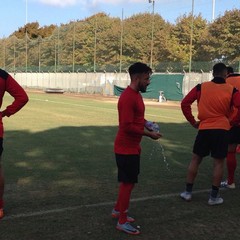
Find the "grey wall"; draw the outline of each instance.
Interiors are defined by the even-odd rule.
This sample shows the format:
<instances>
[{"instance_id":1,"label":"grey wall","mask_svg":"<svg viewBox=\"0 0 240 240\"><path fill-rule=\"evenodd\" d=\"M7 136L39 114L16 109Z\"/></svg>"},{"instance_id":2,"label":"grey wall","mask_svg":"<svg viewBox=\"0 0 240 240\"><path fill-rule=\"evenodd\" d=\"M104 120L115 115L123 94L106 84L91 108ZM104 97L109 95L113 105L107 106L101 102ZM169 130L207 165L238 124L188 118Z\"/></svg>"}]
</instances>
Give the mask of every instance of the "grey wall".
<instances>
[{"instance_id":1,"label":"grey wall","mask_svg":"<svg viewBox=\"0 0 240 240\"><path fill-rule=\"evenodd\" d=\"M88 93L92 94L96 93L106 95L114 95L113 86L116 85L122 87L127 87L130 81L129 74L127 73L90 73L85 73L10 73L18 82L23 87L36 89L45 90L49 88L57 88L62 89L67 92L82 93ZM209 73L185 73L183 81L182 91L184 97L196 84L211 80L213 74Z\"/></svg>"}]
</instances>

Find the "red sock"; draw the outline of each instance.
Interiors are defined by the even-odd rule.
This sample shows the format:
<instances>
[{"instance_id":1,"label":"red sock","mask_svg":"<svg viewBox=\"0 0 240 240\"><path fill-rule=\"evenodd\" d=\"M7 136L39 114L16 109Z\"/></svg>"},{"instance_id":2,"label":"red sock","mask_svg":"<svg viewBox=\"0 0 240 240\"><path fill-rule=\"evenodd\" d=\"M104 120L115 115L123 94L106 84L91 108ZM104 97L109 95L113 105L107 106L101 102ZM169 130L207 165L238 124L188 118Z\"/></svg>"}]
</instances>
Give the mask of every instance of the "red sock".
<instances>
[{"instance_id":1,"label":"red sock","mask_svg":"<svg viewBox=\"0 0 240 240\"><path fill-rule=\"evenodd\" d=\"M227 164L228 174L228 178L227 180L229 185L233 183L234 183L234 174L237 166L236 153L234 152L228 152L227 157Z\"/></svg>"},{"instance_id":2,"label":"red sock","mask_svg":"<svg viewBox=\"0 0 240 240\"><path fill-rule=\"evenodd\" d=\"M114 208L116 211L120 211L120 191L121 185L120 183L119 188L118 198Z\"/></svg>"},{"instance_id":3,"label":"red sock","mask_svg":"<svg viewBox=\"0 0 240 240\"><path fill-rule=\"evenodd\" d=\"M119 188L119 192L117 201L114 208L116 211L120 211L120 205L122 194L122 193L124 186L122 185L127 183L120 183ZM134 184L131 184L132 186L131 192L134 186ZM129 204L128 203L127 210L129 208Z\"/></svg>"},{"instance_id":4,"label":"red sock","mask_svg":"<svg viewBox=\"0 0 240 240\"><path fill-rule=\"evenodd\" d=\"M0 201L0 209L3 208L4 204L4 202L2 198Z\"/></svg>"},{"instance_id":5,"label":"red sock","mask_svg":"<svg viewBox=\"0 0 240 240\"><path fill-rule=\"evenodd\" d=\"M130 198L132 190L134 186L134 184L130 183L121 183L119 187L119 191L118 200L115 206L115 210L117 210L120 212L119 221L120 224L124 224L127 220L127 211L129 207Z\"/></svg>"}]
</instances>

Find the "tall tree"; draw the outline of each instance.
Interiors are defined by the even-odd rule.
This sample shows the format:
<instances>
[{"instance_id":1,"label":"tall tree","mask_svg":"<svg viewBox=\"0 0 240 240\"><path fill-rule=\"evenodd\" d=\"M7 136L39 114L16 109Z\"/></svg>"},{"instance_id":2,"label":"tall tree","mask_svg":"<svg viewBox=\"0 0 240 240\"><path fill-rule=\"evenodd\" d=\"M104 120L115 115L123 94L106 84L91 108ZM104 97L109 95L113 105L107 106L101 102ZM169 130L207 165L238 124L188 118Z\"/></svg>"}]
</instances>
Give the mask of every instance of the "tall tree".
<instances>
[{"instance_id":1,"label":"tall tree","mask_svg":"<svg viewBox=\"0 0 240 240\"><path fill-rule=\"evenodd\" d=\"M2 66L11 67L15 66L25 70L26 61L28 65L32 69L36 67L45 67L50 69L69 71L86 70L91 71L95 69L97 71L107 70L111 71L119 69L120 59L120 52L122 53L121 58L121 63L124 70L131 62L142 61L148 63L152 60L154 70L162 71L170 66L170 70L175 63L179 70L188 69L188 64L190 60L190 55L193 62L207 61L208 65L216 60L223 60L229 64L240 61L240 10L235 9L230 11L226 11L224 15L216 19L213 23L209 23L199 15L192 18L192 14L180 16L173 25L167 22L158 14L144 13L137 14L123 20L119 18L113 18L104 13L99 13L85 19L64 24L57 28L55 25L40 27L38 22L29 23L15 31L9 38L4 39L0 39L0 46L2 53L0 60ZM192 47L190 52L190 43L192 43Z\"/></svg>"},{"instance_id":2,"label":"tall tree","mask_svg":"<svg viewBox=\"0 0 240 240\"><path fill-rule=\"evenodd\" d=\"M215 59L219 59L227 61L230 63L234 61L240 61L240 10L235 9L230 11L226 11L222 17L218 17L209 27L210 40L209 43L209 51Z\"/></svg>"},{"instance_id":3,"label":"tall tree","mask_svg":"<svg viewBox=\"0 0 240 240\"><path fill-rule=\"evenodd\" d=\"M50 24L52 25L48 26L40 27L39 23L37 22L31 22L33 23L28 23L24 25L25 26L19 28L17 31L13 32L14 33L9 36L15 36L20 39L26 38L25 37L27 31L27 33L29 38L31 39L35 39L41 36L42 38L47 37L52 35L54 30L56 29L56 25Z\"/></svg>"},{"instance_id":4,"label":"tall tree","mask_svg":"<svg viewBox=\"0 0 240 240\"><path fill-rule=\"evenodd\" d=\"M171 37L169 46L170 50L170 52L169 59L186 63L188 63L190 56L190 48L192 47L192 55L192 59L196 60L200 60L199 59L201 48L201 42L202 36L206 35L207 29L207 24L206 20L203 19L201 15L195 16L193 16L193 20L191 14L187 15L184 15L178 18L176 22L176 24L172 29ZM192 46L191 45L191 36L192 38Z\"/></svg>"}]
</instances>

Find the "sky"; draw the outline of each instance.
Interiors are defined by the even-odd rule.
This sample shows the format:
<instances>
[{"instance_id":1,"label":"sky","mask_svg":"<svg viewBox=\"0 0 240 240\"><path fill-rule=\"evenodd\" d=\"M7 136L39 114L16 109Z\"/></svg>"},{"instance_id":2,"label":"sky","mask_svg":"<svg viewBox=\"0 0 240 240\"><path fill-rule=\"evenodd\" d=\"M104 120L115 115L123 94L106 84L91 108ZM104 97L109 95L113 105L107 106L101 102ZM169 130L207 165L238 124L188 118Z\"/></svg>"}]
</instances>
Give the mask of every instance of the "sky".
<instances>
[{"instance_id":1,"label":"sky","mask_svg":"<svg viewBox=\"0 0 240 240\"><path fill-rule=\"evenodd\" d=\"M135 14L148 12L152 13L153 10L160 15L167 21L171 23L175 23L177 18L185 14L190 14L193 8L194 15L201 14L203 18L209 21L220 16L224 15L225 11L235 9L240 9L240 0L1 0L0 38L7 37L15 31L22 27L27 23L35 22L37 21L41 27L48 26L52 24L60 26L62 24L66 24L72 21L81 20L100 12L104 12L111 17L127 18ZM154 9L153 4L149 2L154 1Z\"/></svg>"}]
</instances>

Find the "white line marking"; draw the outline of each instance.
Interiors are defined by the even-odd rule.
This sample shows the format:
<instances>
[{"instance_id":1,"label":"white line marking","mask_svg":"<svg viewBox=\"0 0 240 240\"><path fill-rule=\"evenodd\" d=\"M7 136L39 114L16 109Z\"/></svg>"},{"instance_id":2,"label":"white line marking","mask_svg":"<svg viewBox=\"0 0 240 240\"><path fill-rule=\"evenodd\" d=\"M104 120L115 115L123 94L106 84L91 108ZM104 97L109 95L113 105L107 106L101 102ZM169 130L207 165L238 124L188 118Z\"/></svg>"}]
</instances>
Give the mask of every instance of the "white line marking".
<instances>
[{"instance_id":1,"label":"white line marking","mask_svg":"<svg viewBox=\"0 0 240 240\"><path fill-rule=\"evenodd\" d=\"M46 99L31 98L31 100L39 101L44 102L52 103L57 104L69 105L71 106L80 107L91 108L99 110L99 109L107 111L116 112L117 112L117 109L106 108L93 106L89 105L79 104L69 103L58 101L54 101ZM146 114L148 113L144 114L147 116L159 118L162 118L175 120L179 120L179 117L175 117L165 116L161 114L157 115L153 114ZM182 120L184 120L183 117Z\"/></svg>"},{"instance_id":2,"label":"white line marking","mask_svg":"<svg viewBox=\"0 0 240 240\"><path fill-rule=\"evenodd\" d=\"M69 207L57 209L47 210L35 212L31 212L27 213L5 216L1 221L23 218L39 216L64 212L69 211L74 211L83 208L91 208L103 206L112 206L116 203L114 202L103 202L101 203L89 204L76 206L74 207ZM131 202L140 202L145 201L158 199L162 199L174 197L179 196L179 193L171 193L169 194L157 195L146 197L131 199ZM200 193L209 192L209 189L204 189L206 190L199 190L192 192L195 194Z\"/></svg>"},{"instance_id":3,"label":"white line marking","mask_svg":"<svg viewBox=\"0 0 240 240\"><path fill-rule=\"evenodd\" d=\"M39 101L44 102L57 104L70 105L70 106L83 107L89 108L100 109L112 111L116 112L118 110L114 109L108 108L99 107L88 105L78 104L63 102L58 101L54 101L46 99L45 100L43 99L31 98L31 100Z\"/></svg>"}]
</instances>

